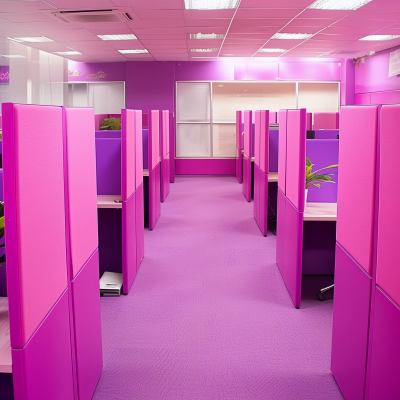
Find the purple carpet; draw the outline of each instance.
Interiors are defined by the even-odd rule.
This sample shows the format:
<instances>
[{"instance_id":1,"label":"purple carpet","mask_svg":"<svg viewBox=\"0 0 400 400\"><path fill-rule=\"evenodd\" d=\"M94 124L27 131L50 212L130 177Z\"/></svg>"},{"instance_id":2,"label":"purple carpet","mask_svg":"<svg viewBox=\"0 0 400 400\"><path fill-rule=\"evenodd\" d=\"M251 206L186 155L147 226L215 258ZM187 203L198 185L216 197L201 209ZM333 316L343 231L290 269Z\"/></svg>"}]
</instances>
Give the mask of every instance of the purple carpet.
<instances>
[{"instance_id":1,"label":"purple carpet","mask_svg":"<svg viewBox=\"0 0 400 400\"><path fill-rule=\"evenodd\" d=\"M263 237L253 218L253 203L247 204L235 177L178 176L162 209L161 216L154 230L145 232L145 257L128 296L101 299L103 337L104 369L93 399L98 400L169 399L190 400L194 399L281 400L327 400L344 399L330 372L330 360L332 317L332 300L318 302L315 297L319 288L332 282L332 277L305 277L303 281L302 309L295 309L277 267L275 254L276 238L271 234L267 237Z\"/></svg>"}]
</instances>

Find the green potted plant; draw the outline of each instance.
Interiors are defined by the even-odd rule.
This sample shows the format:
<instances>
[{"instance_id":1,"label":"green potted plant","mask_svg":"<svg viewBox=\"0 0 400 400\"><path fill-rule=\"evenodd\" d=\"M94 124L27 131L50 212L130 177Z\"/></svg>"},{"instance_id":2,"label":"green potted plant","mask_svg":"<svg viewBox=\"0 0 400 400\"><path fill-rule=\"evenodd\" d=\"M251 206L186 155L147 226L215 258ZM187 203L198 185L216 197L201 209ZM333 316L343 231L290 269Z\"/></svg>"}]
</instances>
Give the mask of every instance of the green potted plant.
<instances>
[{"instance_id":1,"label":"green potted plant","mask_svg":"<svg viewBox=\"0 0 400 400\"><path fill-rule=\"evenodd\" d=\"M317 173L323 170L334 168L338 167L338 164L332 165L318 169L319 170L311 171L314 165L308 157L306 157L306 171L305 194L305 202L307 202L308 187L313 186L320 188L322 183L326 182L335 183L331 177L335 174L329 173L331 174Z\"/></svg>"},{"instance_id":2,"label":"green potted plant","mask_svg":"<svg viewBox=\"0 0 400 400\"><path fill-rule=\"evenodd\" d=\"M100 130L121 130L121 120L120 118L110 117L112 118L107 118L102 121L100 125Z\"/></svg>"}]
</instances>

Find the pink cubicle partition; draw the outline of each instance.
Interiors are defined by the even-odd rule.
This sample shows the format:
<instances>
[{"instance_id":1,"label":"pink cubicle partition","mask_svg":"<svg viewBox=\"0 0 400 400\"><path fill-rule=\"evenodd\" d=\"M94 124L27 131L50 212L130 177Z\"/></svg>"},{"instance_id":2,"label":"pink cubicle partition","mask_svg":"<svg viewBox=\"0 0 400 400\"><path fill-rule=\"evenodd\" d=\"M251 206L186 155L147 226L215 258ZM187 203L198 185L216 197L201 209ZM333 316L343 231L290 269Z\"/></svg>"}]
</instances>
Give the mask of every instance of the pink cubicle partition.
<instances>
[{"instance_id":1,"label":"pink cubicle partition","mask_svg":"<svg viewBox=\"0 0 400 400\"><path fill-rule=\"evenodd\" d=\"M42 398L74 399L73 366L71 346L69 304L70 291L67 276L65 211L64 196L63 138L62 113L61 107L52 107L3 103L2 108L3 119L4 173L4 190L7 254L7 276L14 387L15 399Z\"/></svg>"},{"instance_id":2,"label":"pink cubicle partition","mask_svg":"<svg viewBox=\"0 0 400 400\"><path fill-rule=\"evenodd\" d=\"M252 150L253 146L252 141L252 111L244 111L244 143L243 166L243 193L247 201L250 202L251 200L251 168Z\"/></svg>"},{"instance_id":3,"label":"pink cubicle partition","mask_svg":"<svg viewBox=\"0 0 400 400\"><path fill-rule=\"evenodd\" d=\"M393 183L392 175L398 164L398 156L400 149L400 138L398 134L398 128L400 121L400 105L384 105L381 110L380 123L379 162L379 217L377 225L377 235L376 284L372 288L373 307L371 307L370 332L369 360L367 377L366 400L388 399L397 398L400 392L400 382L398 378L400 374L399 360L400 356L400 342L399 338L400 326L400 287L399 248L400 236L399 232L400 216L397 199L400 195L399 185Z\"/></svg>"},{"instance_id":4,"label":"pink cubicle partition","mask_svg":"<svg viewBox=\"0 0 400 400\"><path fill-rule=\"evenodd\" d=\"M339 113L314 113L314 121L313 130L328 129L339 129Z\"/></svg>"},{"instance_id":5,"label":"pink cubicle partition","mask_svg":"<svg viewBox=\"0 0 400 400\"><path fill-rule=\"evenodd\" d=\"M312 125L312 113L306 113L306 129L307 131L312 130L313 126Z\"/></svg>"},{"instance_id":6,"label":"pink cubicle partition","mask_svg":"<svg viewBox=\"0 0 400 400\"><path fill-rule=\"evenodd\" d=\"M242 135L242 111L236 111L236 161L235 159L236 165L236 177L239 183L243 183L243 174L242 147L241 141Z\"/></svg>"},{"instance_id":7,"label":"pink cubicle partition","mask_svg":"<svg viewBox=\"0 0 400 400\"><path fill-rule=\"evenodd\" d=\"M281 190L282 194L286 196L286 161L287 153L286 155L287 149L287 118L288 110L281 110L279 113L279 121L280 119L279 128L279 137L278 160L278 188Z\"/></svg>"},{"instance_id":8,"label":"pink cubicle partition","mask_svg":"<svg viewBox=\"0 0 400 400\"><path fill-rule=\"evenodd\" d=\"M170 160L169 137L170 134L169 129L170 124L169 117L169 111L164 109L161 113L160 136L161 160L161 202L165 201L169 193L170 187Z\"/></svg>"},{"instance_id":9,"label":"pink cubicle partition","mask_svg":"<svg viewBox=\"0 0 400 400\"><path fill-rule=\"evenodd\" d=\"M340 165L339 171L336 257L335 266L335 297L333 315L332 353L331 370L346 399L363 399L367 361L368 337L371 300L371 291L374 278L373 263L375 232L376 179L378 126L380 106L350 106L341 108L341 134L339 143ZM357 179L353 179L356 172Z\"/></svg>"},{"instance_id":10,"label":"pink cubicle partition","mask_svg":"<svg viewBox=\"0 0 400 400\"><path fill-rule=\"evenodd\" d=\"M275 112L269 112L269 124L276 124L277 122L277 114L279 113Z\"/></svg>"},{"instance_id":11,"label":"pink cubicle partition","mask_svg":"<svg viewBox=\"0 0 400 400\"><path fill-rule=\"evenodd\" d=\"M161 182L160 165L160 157L159 134L160 119L158 110L150 110L149 113L148 149L149 180L149 229L153 230L157 221L161 214L161 201L160 186Z\"/></svg>"},{"instance_id":12,"label":"pink cubicle partition","mask_svg":"<svg viewBox=\"0 0 400 400\"><path fill-rule=\"evenodd\" d=\"M267 236L268 216L268 182L269 160L269 111L255 111L255 123L254 172L254 216L259 227L263 235Z\"/></svg>"},{"instance_id":13,"label":"pink cubicle partition","mask_svg":"<svg viewBox=\"0 0 400 400\"><path fill-rule=\"evenodd\" d=\"M63 108L64 154L65 188L65 197L67 221L67 247L68 281L71 289L70 304L70 317L74 322L71 334L75 348L75 369L77 390L79 399L91 399L102 371L102 348L99 291L98 281L99 275L97 207L96 172L94 125L94 113L92 108Z\"/></svg>"}]
</instances>

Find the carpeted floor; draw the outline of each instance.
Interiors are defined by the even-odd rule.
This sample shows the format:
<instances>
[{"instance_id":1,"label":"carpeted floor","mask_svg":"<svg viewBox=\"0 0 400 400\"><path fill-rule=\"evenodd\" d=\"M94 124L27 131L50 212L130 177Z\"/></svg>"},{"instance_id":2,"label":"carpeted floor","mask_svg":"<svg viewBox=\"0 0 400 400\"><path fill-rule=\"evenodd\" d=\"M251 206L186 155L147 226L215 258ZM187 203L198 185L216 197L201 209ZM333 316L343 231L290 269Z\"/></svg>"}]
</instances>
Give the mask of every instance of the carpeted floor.
<instances>
[{"instance_id":1,"label":"carpeted floor","mask_svg":"<svg viewBox=\"0 0 400 400\"><path fill-rule=\"evenodd\" d=\"M162 207L162 214L154 230L145 232L145 257L128 296L101 299L104 369L93 399L98 400L218 399L257 400L334 400L343 398L330 372L330 360L332 313L332 300L318 302L315 297L317 290L325 284L331 282L331 277L308 277L303 280L302 309L295 309L284 284L275 261L276 238L272 235L262 236L253 218L253 203L246 203L235 177L180 176L171 187L171 193Z\"/></svg>"}]
</instances>

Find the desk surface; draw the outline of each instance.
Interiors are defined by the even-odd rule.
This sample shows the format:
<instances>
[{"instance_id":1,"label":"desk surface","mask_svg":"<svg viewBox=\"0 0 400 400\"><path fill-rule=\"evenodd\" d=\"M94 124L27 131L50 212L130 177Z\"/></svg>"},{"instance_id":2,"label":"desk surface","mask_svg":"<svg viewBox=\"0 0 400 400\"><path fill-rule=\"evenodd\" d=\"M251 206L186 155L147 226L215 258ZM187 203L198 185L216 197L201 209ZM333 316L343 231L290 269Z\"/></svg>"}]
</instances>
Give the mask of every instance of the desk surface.
<instances>
[{"instance_id":1,"label":"desk surface","mask_svg":"<svg viewBox=\"0 0 400 400\"><path fill-rule=\"evenodd\" d=\"M97 208L122 208L121 197L120 195L98 195L97 198ZM115 202L116 199L119 202Z\"/></svg>"},{"instance_id":2,"label":"desk surface","mask_svg":"<svg viewBox=\"0 0 400 400\"><path fill-rule=\"evenodd\" d=\"M12 361L11 357L10 334L9 322L8 307L8 297L0 297L0 373L12 373Z\"/></svg>"},{"instance_id":3,"label":"desk surface","mask_svg":"<svg viewBox=\"0 0 400 400\"><path fill-rule=\"evenodd\" d=\"M278 182L278 172L269 172L268 175L268 182Z\"/></svg>"},{"instance_id":4,"label":"desk surface","mask_svg":"<svg viewBox=\"0 0 400 400\"><path fill-rule=\"evenodd\" d=\"M149 176L149 169L143 169L143 176Z\"/></svg>"},{"instance_id":5,"label":"desk surface","mask_svg":"<svg viewBox=\"0 0 400 400\"><path fill-rule=\"evenodd\" d=\"M337 221L337 203L317 203L307 202L306 207L304 212L304 216L303 221Z\"/></svg>"}]
</instances>

